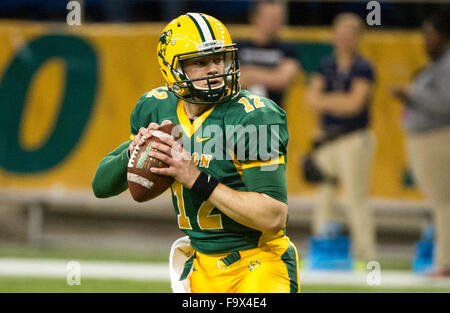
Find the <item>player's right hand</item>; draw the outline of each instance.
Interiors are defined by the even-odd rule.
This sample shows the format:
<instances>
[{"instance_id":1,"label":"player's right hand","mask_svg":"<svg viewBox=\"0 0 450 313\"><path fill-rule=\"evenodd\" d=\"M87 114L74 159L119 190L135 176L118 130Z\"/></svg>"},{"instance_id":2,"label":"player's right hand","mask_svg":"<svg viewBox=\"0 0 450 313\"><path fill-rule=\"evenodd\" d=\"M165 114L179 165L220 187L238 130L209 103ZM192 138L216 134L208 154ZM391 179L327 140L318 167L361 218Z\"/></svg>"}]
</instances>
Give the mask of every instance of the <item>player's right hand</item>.
<instances>
[{"instance_id":1,"label":"player's right hand","mask_svg":"<svg viewBox=\"0 0 450 313\"><path fill-rule=\"evenodd\" d=\"M164 120L160 125L154 122L150 123L147 128L141 127L139 130L138 134L135 135L132 141L129 146L128 151L129 149L129 154L130 156L136 146L140 146L143 145L146 139L151 137L151 131L154 130L158 129L163 125L171 123L172 122L168 120Z\"/></svg>"},{"instance_id":2,"label":"player's right hand","mask_svg":"<svg viewBox=\"0 0 450 313\"><path fill-rule=\"evenodd\" d=\"M134 151L135 147L143 145L146 139L151 137L151 135L150 131L153 130L157 129L161 126L158 124L153 122L149 124L147 128L143 127L140 128L138 134L134 135L134 137L128 148L130 154Z\"/></svg>"}]
</instances>

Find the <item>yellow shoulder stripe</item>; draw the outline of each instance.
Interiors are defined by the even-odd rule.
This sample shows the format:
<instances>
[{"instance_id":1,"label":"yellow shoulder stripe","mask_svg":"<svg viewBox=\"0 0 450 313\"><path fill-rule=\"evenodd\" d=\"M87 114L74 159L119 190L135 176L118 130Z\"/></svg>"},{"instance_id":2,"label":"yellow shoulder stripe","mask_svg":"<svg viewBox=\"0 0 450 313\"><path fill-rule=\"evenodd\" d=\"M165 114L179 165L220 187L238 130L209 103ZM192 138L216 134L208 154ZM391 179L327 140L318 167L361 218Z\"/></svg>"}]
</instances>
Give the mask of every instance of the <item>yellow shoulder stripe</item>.
<instances>
[{"instance_id":1,"label":"yellow shoulder stripe","mask_svg":"<svg viewBox=\"0 0 450 313\"><path fill-rule=\"evenodd\" d=\"M275 165L285 164L285 157L286 156L282 155L277 158L273 159L270 159L266 161L261 161L257 160L253 161L248 161L245 163L241 163L241 167L243 170L246 169L250 168L266 166Z\"/></svg>"}]
</instances>

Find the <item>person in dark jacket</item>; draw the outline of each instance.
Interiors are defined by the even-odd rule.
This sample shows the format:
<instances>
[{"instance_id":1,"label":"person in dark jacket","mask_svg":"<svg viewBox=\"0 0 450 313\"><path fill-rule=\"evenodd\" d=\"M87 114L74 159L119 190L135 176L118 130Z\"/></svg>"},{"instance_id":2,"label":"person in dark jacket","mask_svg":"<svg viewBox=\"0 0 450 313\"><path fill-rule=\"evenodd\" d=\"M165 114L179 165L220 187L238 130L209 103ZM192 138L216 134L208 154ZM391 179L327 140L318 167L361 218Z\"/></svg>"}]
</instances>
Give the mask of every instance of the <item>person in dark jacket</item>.
<instances>
[{"instance_id":1,"label":"person in dark jacket","mask_svg":"<svg viewBox=\"0 0 450 313\"><path fill-rule=\"evenodd\" d=\"M371 211L368 205L368 196L371 167L375 149L375 136L369 128L370 112L375 75L373 65L359 53L359 44L363 30L363 23L359 16L349 13L342 13L335 18L333 26L333 37L334 53L324 58L318 71L311 76L306 93L306 101L309 107L319 114L321 125L320 136L322 143L313 154L313 159L324 175L337 178L339 184L343 189L346 202L354 257L359 263L371 260L375 257L376 247L375 230ZM335 221L334 204L337 197L337 187L335 183L325 181L318 186L318 203L313 212L313 230L316 235L323 235L325 226Z\"/></svg>"}]
</instances>

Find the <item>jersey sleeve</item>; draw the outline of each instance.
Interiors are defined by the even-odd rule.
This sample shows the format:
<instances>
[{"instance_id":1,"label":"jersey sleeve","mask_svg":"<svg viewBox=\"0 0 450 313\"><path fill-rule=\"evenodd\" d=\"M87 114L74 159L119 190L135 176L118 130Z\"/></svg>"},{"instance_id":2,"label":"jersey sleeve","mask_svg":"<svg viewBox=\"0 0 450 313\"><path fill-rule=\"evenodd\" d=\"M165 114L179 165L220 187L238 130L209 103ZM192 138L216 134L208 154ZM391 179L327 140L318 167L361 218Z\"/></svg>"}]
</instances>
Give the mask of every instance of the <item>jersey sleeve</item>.
<instances>
[{"instance_id":1,"label":"jersey sleeve","mask_svg":"<svg viewBox=\"0 0 450 313\"><path fill-rule=\"evenodd\" d=\"M286 164L281 164L281 165L265 167L264 171L259 168L250 168L243 170L243 177L247 190L250 191L267 194L269 196L281 202L288 203L287 191L286 178Z\"/></svg>"},{"instance_id":2,"label":"jersey sleeve","mask_svg":"<svg viewBox=\"0 0 450 313\"><path fill-rule=\"evenodd\" d=\"M248 101L250 105L253 105L253 110L246 112L242 119L242 125L236 125L241 130L236 132L237 135L234 142L234 155L235 161L239 164L247 190L266 194L280 201L287 202L287 197L285 173L286 158L288 139L289 138L285 112L269 99L263 97L249 96L240 102Z\"/></svg>"},{"instance_id":3,"label":"jersey sleeve","mask_svg":"<svg viewBox=\"0 0 450 313\"><path fill-rule=\"evenodd\" d=\"M249 95L249 97L242 98L239 102L245 112L240 116L241 118L234 122L234 132L230 135L234 135L233 145L233 151L238 161L245 167L257 167L263 163L269 165L285 155L287 150L288 137L288 132L286 120L286 113L272 101L263 97Z\"/></svg>"},{"instance_id":4,"label":"jersey sleeve","mask_svg":"<svg viewBox=\"0 0 450 313\"><path fill-rule=\"evenodd\" d=\"M101 198L106 198L120 194L128 188L127 177L127 171L128 157L127 153L129 145L132 141L126 141L120 145L101 160L96 171L92 184L93 191L96 197Z\"/></svg>"},{"instance_id":5,"label":"jersey sleeve","mask_svg":"<svg viewBox=\"0 0 450 313\"><path fill-rule=\"evenodd\" d=\"M131 114L130 119L130 130L131 134L136 135L139 131L140 126L142 123L140 120L140 114L139 114L142 109L143 103L145 100L145 95L144 95L142 96L141 96L138 102L134 108Z\"/></svg>"},{"instance_id":6,"label":"jersey sleeve","mask_svg":"<svg viewBox=\"0 0 450 313\"><path fill-rule=\"evenodd\" d=\"M130 130L133 135L136 135L141 127L147 127L152 122L158 122L158 112L157 107L161 100L167 99L167 90L162 87L150 91L141 96L138 102L133 110L131 114L130 121Z\"/></svg>"}]
</instances>

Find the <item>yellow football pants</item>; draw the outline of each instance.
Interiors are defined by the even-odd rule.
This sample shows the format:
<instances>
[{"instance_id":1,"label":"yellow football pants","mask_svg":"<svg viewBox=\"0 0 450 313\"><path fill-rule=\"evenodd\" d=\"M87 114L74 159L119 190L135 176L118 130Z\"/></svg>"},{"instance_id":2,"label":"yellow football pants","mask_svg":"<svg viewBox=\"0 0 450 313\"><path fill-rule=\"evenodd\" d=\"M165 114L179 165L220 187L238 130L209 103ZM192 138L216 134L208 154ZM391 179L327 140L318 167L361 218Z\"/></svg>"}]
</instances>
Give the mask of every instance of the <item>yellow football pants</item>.
<instances>
[{"instance_id":1,"label":"yellow football pants","mask_svg":"<svg viewBox=\"0 0 450 313\"><path fill-rule=\"evenodd\" d=\"M195 293L294 293L300 292L298 255L295 245L286 236L267 242L260 247L232 253L208 255L197 252L193 264L193 270L190 277L191 281L191 291Z\"/></svg>"}]
</instances>

